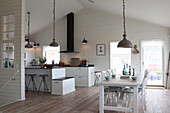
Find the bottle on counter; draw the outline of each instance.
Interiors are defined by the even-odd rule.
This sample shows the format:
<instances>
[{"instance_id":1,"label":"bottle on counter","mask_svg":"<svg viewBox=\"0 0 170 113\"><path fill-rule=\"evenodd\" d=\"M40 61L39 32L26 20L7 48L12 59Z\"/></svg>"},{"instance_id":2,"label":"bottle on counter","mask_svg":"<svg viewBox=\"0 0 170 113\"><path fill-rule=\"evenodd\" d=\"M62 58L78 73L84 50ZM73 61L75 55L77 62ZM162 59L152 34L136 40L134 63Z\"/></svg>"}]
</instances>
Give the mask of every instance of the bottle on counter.
<instances>
[{"instance_id":1,"label":"bottle on counter","mask_svg":"<svg viewBox=\"0 0 170 113\"><path fill-rule=\"evenodd\" d=\"M60 66L64 66L64 64L63 57L62 59L59 63Z\"/></svg>"},{"instance_id":2,"label":"bottle on counter","mask_svg":"<svg viewBox=\"0 0 170 113\"><path fill-rule=\"evenodd\" d=\"M125 75L129 75L129 71L128 64L126 64L126 66L125 71L126 69Z\"/></svg>"},{"instance_id":3,"label":"bottle on counter","mask_svg":"<svg viewBox=\"0 0 170 113\"><path fill-rule=\"evenodd\" d=\"M54 61L56 60L52 60L52 65L54 65Z\"/></svg>"},{"instance_id":4,"label":"bottle on counter","mask_svg":"<svg viewBox=\"0 0 170 113\"><path fill-rule=\"evenodd\" d=\"M135 76L135 68L133 68L133 75L131 76Z\"/></svg>"},{"instance_id":5,"label":"bottle on counter","mask_svg":"<svg viewBox=\"0 0 170 113\"><path fill-rule=\"evenodd\" d=\"M125 75L126 71L125 66L125 64L122 72L123 72L123 75Z\"/></svg>"},{"instance_id":6,"label":"bottle on counter","mask_svg":"<svg viewBox=\"0 0 170 113\"><path fill-rule=\"evenodd\" d=\"M129 75L131 75L131 66L129 64Z\"/></svg>"},{"instance_id":7,"label":"bottle on counter","mask_svg":"<svg viewBox=\"0 0 170 113\"><path fill-rule=\"evenodd\" d=\"M86 58L86 66L88 66L88 60Z\"/></svg>"}]
</instances>

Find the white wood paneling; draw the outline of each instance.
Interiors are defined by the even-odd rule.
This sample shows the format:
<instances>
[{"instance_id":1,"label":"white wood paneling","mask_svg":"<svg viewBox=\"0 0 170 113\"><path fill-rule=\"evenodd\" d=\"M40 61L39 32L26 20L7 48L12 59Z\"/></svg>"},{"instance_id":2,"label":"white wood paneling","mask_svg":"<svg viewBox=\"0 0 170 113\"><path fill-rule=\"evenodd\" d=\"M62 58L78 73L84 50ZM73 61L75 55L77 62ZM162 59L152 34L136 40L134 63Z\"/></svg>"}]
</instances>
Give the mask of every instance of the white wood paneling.
<instances>
[{"instance_id":1,"label":"white wood paneling","mask_svg":"<svg viewBox=\"0 0 170 113\"><path fill-rule=\"evenodd\" d=\"M79 51L81 53L71 54L73 53L65 54L61 54L61 56L64 60L65 64L70 62L70 58L77 57L84 59L88 59L89 63L91 64L95 64L95 70L105 70L109 68L110 68L110 54L109 56L110 50L109 43L113 41L120 41L123 37L122 38L123 33L122 16L110 13L103 12L91 9L83 9L76 13L75 14L75 37L74 41L75 45L75 51ZM161 39L165 41L165 61L169 60L168 59L169 45L169 32L168 28L137 20L129 18L127 18L127 23L126 21L127 29L127 38L134 44L138 46L140 51L140 41L143 40L150 40ZM56 35L58 42L61 46L63 51L64 46L66 49L66 18L65 18L56 23L61 23L56 25L57 27L57 31ZM46 28L42 31L31 37L31 39L40 42L41 46L44 45L48 45L51 41L52 30L51 27L47 27L49 28ZM141 68L140 63L141 65L140 58L141 54L136 55L132 54L132 68L135 67L136 69L136 73L139 73ZM104 56L97 56L96 53L96 44L106 44L106 55ZM85 38L89 41L88 42L85 46L81 43L84 37ZM167 62L165 62L164 71L165 72L167 64Z\"/></svg>"},{"instance_id":2,"label":"white wood paneling","mask_svg":"<svg viewBox=\"0 0 170 113\"><path fill-rule=\"evenodd\" d=\"M14 13L15 17L15 34L14 38L15 38L14 44L15 48L15 55L14 53L15 60L15 64L19 65L18 66L19 72L15 78L15 80L12 80L0 93L0 106L10 103L20 100L24 100L25 98L25 79L24 58L24 45L25 27L25 0L0 0L0 26L2 26L2 16L5 14L9 14ZM2 69L2 67L0 67L0 88L3 87L3 86L16 71L15 69ZM0 27L0 43L2 43L2 27ZM2 58L2 54L0 51L0 61ZM0 46L0 50L2 50L2 46Z\"/></svg>"}]
</instances>

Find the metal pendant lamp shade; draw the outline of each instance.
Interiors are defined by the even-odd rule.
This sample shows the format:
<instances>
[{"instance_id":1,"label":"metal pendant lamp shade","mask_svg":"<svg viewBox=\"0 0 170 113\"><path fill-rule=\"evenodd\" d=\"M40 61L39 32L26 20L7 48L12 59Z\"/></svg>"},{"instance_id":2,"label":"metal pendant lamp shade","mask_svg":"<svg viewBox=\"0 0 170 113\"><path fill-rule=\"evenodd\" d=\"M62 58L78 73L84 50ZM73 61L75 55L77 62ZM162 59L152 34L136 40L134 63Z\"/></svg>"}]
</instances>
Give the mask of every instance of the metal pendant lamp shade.
<instances>
[{"instance_id":1,"label":"metal pendant lamp shade","mask_svg":"<svg viewBox=\"0 0 170 113\"><path fill-rule=\"evenodd\" d=\"M123 40L120 41L117 46L119 48L132 48L132 43L128 40L126 38L127 34L126 36L126 28L125 24L126 26L125 21L125 1L123 0L123 27L124 29Z\"/></svg>"},{"instance_id":2,"label":"metal pendant lamp shade","mask_svg":"<svg viewBox=\"0 0 170 113\"><path fill-rule=\"evenodd\" d=\"M31 45L29 41L30 35L29 30L30 32L30 12L27 12L28 16L28 35L27 42L28 42L25 46L25 48L33 48L33 46Z\"/></svg>"},{"instance_id":3,"label":"metal pendant lamp shade","mask_svg":"<svg viewBox=\"0 0 170 113\"><path fill-rule=\"evenodd\" d=\"M87 40L84 38L82 42L82 44L87 44Z\"/></svg>"},{"instance_id":4,"label":"metal pendant lamp shade","mask_svg":"<svg viewBox=\"0 0 170 113\"><path fill-rule=\"evenodd\" d=\"M52 44L51 42L49 46L58 47L57 41L56 43L55 40L55 0L54 0L53 7L53 40Z\"/></svg>"}]
</instances>

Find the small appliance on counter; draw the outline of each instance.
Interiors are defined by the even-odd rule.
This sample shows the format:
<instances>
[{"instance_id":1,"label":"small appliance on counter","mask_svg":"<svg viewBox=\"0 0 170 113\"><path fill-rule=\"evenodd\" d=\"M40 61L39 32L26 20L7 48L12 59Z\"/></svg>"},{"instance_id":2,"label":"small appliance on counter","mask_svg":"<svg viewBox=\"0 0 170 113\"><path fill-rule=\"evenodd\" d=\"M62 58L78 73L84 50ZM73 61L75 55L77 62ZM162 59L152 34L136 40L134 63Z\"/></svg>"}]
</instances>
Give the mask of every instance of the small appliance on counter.
<instances>
[{"instance_id":1,"label":"small appliance on counter","mask_svg":"<svg viewBox=\"0 0 170 113\"><path fill-rule=\"evenodd\" d=\"M33 66L39 66L40 64L38 60L36 59L31 59L33 60L29 63Z\"/></svg>"},{"instance_id":2,"label":"small appliance on counter","mask_svg":"<svg viewBox=\"0 0 170 113\"><path fill-rule=\"evenodd\" d=\"M71 58L71 64L70 65L74 67L79 66L80 66L81 61L80 58Z\"/></svg>"}]
</instances>

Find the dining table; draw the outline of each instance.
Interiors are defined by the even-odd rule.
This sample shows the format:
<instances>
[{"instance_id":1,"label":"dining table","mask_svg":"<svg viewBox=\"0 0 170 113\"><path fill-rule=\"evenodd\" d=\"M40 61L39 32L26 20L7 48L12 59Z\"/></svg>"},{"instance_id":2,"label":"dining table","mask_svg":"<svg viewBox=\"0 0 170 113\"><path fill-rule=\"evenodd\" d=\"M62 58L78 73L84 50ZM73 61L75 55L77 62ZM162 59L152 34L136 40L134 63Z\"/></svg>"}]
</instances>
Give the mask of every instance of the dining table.
<instances>
[{"instance_id":1,"label":"dining table","mask_svg":"<svg viewBox=\"0 0 170 113\"><path fill-rule=\"evenodd\" d=\"M104 113L104 110L116 111L129 112L138 113L138 88L142 83L144 78L144 74L138 74L134 75L137 76L137 80L132 80L132 76L126 77L125 78L121 75L114 77L116 78L111 78L108 80L104 80L97 82L97 83L99 87L99 113ZM129 108L121 106L112 106L104 105L104 87L106 86L113 86L120 87L124 88L128 86L133 88L133 101L134 103L132 108ZM125 76L127 75L122 75Z\"/></svg>"}]
</instances>

